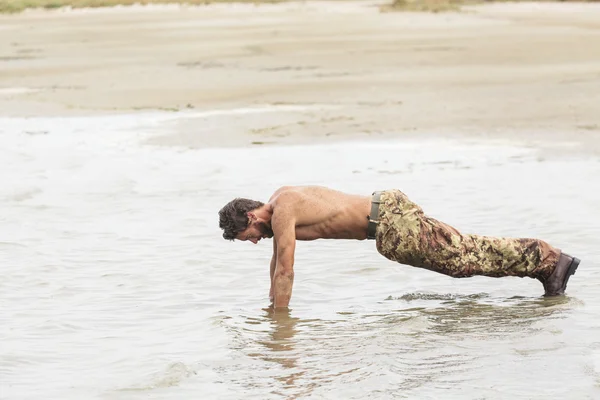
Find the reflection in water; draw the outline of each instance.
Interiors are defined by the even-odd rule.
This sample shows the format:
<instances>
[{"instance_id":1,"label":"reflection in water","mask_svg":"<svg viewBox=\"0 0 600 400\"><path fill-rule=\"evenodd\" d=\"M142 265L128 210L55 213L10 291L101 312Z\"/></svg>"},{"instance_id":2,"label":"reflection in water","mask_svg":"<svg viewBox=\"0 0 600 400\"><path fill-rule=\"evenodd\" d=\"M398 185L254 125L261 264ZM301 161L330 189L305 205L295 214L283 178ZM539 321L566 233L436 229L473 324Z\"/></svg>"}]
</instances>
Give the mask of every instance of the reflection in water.
<instances>
[{"instance_id":1,"label":"reflection in water","mask_svg":"<svg viewBox=\"0 0 600 400\"><path fill-rule=\"evenodd\" d=\"M271 327L267 340L259 340L256 342L265 347L266 352L262 353L250 354L250 356L259 357L265 361L274 362L282 366L287 371L282 375L274 377L283 384L286 389L294 389L296 380L304 375L305 371L299 370L297 363L298 355L295 351L296 345L294 337L297 333L297 325L300 319L291 316L289 310L275 310L272 308L267 308L264 319L270 323Z\"/></svg>"},{"instance_id":2,"label":"reflection in water","mask_svg":"<svg viewBox=\"0 0 600 400\"><path fill-rule=\"evenodd\" d=\"M442 388L458 382L467 382L485 360L486 354L467 353L463 350L478 341L491 341L509 344L543 329L545 320L558 318L569 309L570 299L566 297L556 298L528 298L494 299L485 294L465 296L413 293L394 300L409 303L410 307L390 310L380 313L358 313L344 312L336 314L342 319L328 320L299 318L289 311L275 311L270 307L259 317L228 318L228 329L242 342L235 347L251 359L260 361L251 376L240 377L232 376L232 381L249 388L270 386L273 394L293 398L325 390L331 385L336 388L344 382L364 382L367 387L377 384L381 393L393 394L395 390L417 390L427 384ZM249 325L256 329L240 328Z\"/></svg>"},{"instance_id":3,"label":"reflection in water","mask_svg":"<svg viewBox=\"0 0 600 400\"><path fill-rule=\"evenodd\" d=\"M427 316L431 324L428 332L445 335L458 334L463 334L465 329L468 329L470 334L501 335L506 331L514 334L531 332L538 329L534 328L535 323L546 319L560 317L571 300L567 297L545 298L546 297L534 298L515 297L501 301L487 300L487 295L482 295L458 296L439 296L441 307L429 308L421 310L422 315ZM429 300L433 299L432 295L427 294L423 297Z\"/></svg>"}]
</instances>

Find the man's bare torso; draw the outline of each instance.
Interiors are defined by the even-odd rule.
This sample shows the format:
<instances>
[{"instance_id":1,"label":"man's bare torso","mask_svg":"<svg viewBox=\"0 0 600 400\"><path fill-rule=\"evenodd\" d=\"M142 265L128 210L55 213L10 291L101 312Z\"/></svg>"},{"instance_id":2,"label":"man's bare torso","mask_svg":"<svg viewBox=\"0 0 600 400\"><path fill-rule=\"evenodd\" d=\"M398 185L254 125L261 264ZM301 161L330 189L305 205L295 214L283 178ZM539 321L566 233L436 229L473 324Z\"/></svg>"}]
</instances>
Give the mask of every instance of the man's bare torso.
<instances>
[{"instance_id":1,"label":"man's bare torso","mask_svg":"<svg viewBox=\"0 0 600 400\"><path fill-rule=\"evenodd\" d=\"M272 195L269 201L273 208L273 212L277 214L278 208L284 208L295 217L296 240L335 239L356 239L361 240L366 239L367 235L368 216L370 212L371 202L370 197L353 195L323 187L313 186L287 186L279 189Z\"/></svg>"}]
</instances>

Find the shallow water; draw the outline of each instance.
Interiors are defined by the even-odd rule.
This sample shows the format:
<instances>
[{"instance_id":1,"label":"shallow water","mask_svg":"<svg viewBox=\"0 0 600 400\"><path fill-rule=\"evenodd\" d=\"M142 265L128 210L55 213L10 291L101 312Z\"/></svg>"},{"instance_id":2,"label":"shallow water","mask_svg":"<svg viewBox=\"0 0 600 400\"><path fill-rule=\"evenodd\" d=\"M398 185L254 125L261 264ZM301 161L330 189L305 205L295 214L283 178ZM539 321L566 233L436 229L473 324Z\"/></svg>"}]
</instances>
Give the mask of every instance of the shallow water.
<instances>
[{"instance_id":1,"label":"shallow water","mask_svg":"<svg viewBox=\"0 0 600 400\"><path fill-rule=\"evenodd\" d=\"M357 142L310 146L192 149L147 145L150 136L164 133L164 123L177 115L141 114L134 116L82 118L0 119L0 269L0 378L2 399L291 398L566 398L588 399L600 397L600 251L598 247L600 212L600 158L593 156L549 158L534 147L467 140L422 140L413 137L392 142ZM371 241L320 241L297 244L295 286L289 312L273 314L268 308L270 244L230 243L221 238L216 211L233 197L242 196L266 200L279 185L319 184L366 195L377 189L400 188L432 215L467 233L542 238L583 260L564 298L543 299L541 283L531 279L478 277L459 280L382 259Z\"/></svg>"}]
</instances>

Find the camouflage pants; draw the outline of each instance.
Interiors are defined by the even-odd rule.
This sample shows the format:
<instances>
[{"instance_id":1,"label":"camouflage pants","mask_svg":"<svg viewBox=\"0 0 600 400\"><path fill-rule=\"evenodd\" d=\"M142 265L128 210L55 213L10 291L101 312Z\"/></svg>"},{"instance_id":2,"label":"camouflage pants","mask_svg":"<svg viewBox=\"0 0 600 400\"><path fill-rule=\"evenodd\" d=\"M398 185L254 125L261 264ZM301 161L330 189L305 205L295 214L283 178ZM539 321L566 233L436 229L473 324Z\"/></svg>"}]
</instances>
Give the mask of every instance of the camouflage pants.
<instances>
[{"instance_id":1,"label":"camouflage pants","mask_svg":"<svg viewBox=\"0 0 600 400\"><path fill-rule=\"evenodd\" d=\"M379 211L379 224L376 231L376 244L378 252L389 259L404 264L427 269L457 278L478 275L494 277L514 276L546 279L553 271L562 252L542 240L525 238L500 238L467 234L462 234L454 228L424 214L423 210L399 190L389 190L382 193Z\"/></svg>"}]
</instances>

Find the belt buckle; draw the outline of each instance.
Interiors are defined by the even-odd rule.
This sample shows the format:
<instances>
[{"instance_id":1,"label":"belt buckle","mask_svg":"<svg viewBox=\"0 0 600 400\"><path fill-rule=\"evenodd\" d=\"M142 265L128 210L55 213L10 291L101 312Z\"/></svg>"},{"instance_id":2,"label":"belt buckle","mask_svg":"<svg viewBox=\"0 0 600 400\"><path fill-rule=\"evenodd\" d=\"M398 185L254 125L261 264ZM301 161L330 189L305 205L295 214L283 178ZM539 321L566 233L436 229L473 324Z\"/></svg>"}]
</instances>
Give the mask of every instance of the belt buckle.
<instances>
[{"instance_id":1,"label":"belt buckle","mask_svg":"<svg viewBox=\"0 0 600 400\"><path fill-rule=\"evenodd\" d=\"M378 219L378 212L379 208L381 192L376 191L372 193L371 208L371 212L368 218L368 223L369 221L367 232L367 239L376 239L375 234L377 225L381 222ZM376 217L377 219L372 219Z\"/></svg>"}]
</instances>

